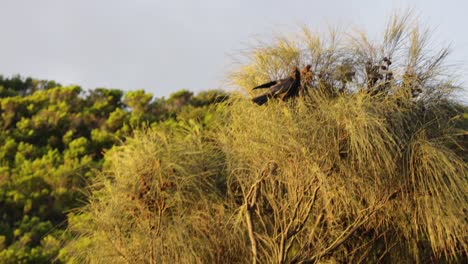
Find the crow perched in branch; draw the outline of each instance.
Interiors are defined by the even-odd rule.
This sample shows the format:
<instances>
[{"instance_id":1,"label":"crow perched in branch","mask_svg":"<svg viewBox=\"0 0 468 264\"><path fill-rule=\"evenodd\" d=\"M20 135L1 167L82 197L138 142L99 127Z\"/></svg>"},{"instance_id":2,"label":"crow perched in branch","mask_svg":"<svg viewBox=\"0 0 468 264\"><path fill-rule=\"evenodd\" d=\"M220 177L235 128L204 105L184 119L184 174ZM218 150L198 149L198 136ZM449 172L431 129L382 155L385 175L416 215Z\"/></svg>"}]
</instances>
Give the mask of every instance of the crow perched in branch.
<instances>
[{"instance_id":1,"label":"crow perched in branch","mask_svg":"<svg viewBox=\"0 0 468 264\"><path fill-rule=\"evenodd\" d=\"M301 74L298 68L294 67L292 75L289 77L284 79L272 81L258 86L253 88L254 89L269 88L267 92L263 94L252 99L252 101L259 105L263 105L271 98L279 98L284 101L288 100L289 98L298 96L301 88Z\"/></svg>"}]
</instances>

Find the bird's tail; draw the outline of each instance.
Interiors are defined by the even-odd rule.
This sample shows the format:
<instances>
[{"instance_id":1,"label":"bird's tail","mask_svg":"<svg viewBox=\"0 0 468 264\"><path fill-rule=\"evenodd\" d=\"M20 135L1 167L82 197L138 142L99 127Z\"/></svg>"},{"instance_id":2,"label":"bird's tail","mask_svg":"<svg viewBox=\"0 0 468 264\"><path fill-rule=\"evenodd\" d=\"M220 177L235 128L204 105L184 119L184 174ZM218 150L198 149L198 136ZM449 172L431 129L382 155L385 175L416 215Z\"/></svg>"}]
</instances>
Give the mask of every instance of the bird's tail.
<instances>
[{"instance_id":1,"label":"bird's tail","mask_svg":"<svg viewBox=\"0 0 468 264\"><path fill-rule=\"evenodd\" d=\"M261 105L265 104L268 100L268 94L264 94L253 98L252 101L257 104L260 105Z\"/></svg>"},{"instance_id":2,"label":"bird's tail","mask_svg":"<svg viewBox=\"0 0 468 264\"><path fill-rule=\"evenodd\" d=\"M278 83L278 81L270 81L272 82L265 83L261 85L254 87L253 90L257 89L268 88Z\"/></svg>"}]
</instances>

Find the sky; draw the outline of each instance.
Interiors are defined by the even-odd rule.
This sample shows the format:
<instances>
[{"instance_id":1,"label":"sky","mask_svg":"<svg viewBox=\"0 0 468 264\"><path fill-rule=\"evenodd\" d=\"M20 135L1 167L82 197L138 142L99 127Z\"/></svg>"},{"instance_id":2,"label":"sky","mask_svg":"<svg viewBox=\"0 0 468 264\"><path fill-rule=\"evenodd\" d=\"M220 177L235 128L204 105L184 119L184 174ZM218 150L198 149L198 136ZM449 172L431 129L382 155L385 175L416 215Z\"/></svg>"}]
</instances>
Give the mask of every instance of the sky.
<instances>
[{"instance_id":1,"label":"sky","mask_svg":"<svg viewBox=\"0 0 468 264\"><path fill-rule=\"evenodd\" d=\"M468 35L466 29L468 1L457 0L393 1L363 0L230 0L14 0L0 0L0 74L7 76L19 74L36 78L54 80L65 85L77 84L86 89L101 87L129 90L144 89L159 97L164 96L181 89L196 91L218 88L227 88L226 75L236 67L234 58L257 40L267 40L279 33L295 33L302 24L319 31L330 25L363 29L372 34L381 33L389 16L396 11L411 8L423 24L429 26L441 43L451 45L453 52L451 62L463 68L462 75L468 68Z\"/></svg>"}]
</instances>

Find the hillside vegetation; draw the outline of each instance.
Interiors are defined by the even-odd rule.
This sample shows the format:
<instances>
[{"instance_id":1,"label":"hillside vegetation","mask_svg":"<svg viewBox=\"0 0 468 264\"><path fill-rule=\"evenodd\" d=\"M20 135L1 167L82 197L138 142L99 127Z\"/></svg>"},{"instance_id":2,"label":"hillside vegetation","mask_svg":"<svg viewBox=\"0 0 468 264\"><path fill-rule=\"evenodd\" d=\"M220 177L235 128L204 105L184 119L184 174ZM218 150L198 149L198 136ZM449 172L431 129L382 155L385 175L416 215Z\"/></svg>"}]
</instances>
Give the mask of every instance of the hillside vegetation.
<instances>
[{"instance_id":1,"label":"hillside vegetation","mask_svg":"<svg viewBox=\"0 0 468 264\"><path fill-rule=\"evenodd\" d=\"M181 118L171 126L154 126L136 131L124 144L105 153L105 164L89 187L89 204L69 215L69 235L74 237L60 253L59 260L77 263L312 263L320 262L343 263L433 263L466 261L468 250L468 203L466 108L451 100L450 96L456 88L450 68L444 64L449 51L430 49L428 34L406 16L391 18L380 44L373 43L363 34L341 35L334 31L324 39L306 29L298 36L279 38L273 44L259 46L246 53L246 64L232 74L232 81L246 91L261 83L286 76L292 66L312 65L308 95L285 102L271 100L264 106L257 106L243 95L235 94L227 101L207 106L203 119ZM373 77L370 69L385 57L391 58L391 78Z\"/></svg>"},{"instance_id":2,"label":"hillside vegetation","mask_svg":"<svg viewBox=\"0 0 468 264\"><path fill-rule=\"evenodd\" d=\"M176 92L168 98L155 98L142 90L125 93L119 90L98 88L90 91L85 91L77 86L63 87L53 81L44 81L14 76L9 78L0 76L0 263L49 263L56 259L65 241L74 238L63 232L68 226L67 214L87 203L86 189L102 166L104 151L125 141L125 137L131 135L135 129L141 126L164 126L169 128L177 123L177 118L193 118L203 121L206 106L225 94L218 91L203 92L196 95L187 91Z\"/></svg>"}]
</instances>

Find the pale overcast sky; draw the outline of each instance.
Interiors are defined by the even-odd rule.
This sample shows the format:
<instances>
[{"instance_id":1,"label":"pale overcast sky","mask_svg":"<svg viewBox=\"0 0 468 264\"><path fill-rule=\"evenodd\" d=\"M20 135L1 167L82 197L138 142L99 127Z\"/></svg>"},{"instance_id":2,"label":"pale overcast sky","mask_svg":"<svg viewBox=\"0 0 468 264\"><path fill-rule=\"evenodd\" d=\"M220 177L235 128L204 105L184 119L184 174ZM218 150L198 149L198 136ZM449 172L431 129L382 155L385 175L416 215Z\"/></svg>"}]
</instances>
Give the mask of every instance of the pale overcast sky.
<instances>
[{"instance_id":1,"label":"pale overcast sky","mask_svg":"<svg viewBox=\"0 0 468 264\"><path fill-rule=\"evenodd\" d=\"M126 90L144 89L159 97L181 89L196 91L223 87L224 76L233 65L231 55L247 47L255 38L266 39L279 32L294 33L301 23L318 30L325 28L328 24L364 28L370 33L381 33L388 16L396 10L412 8L424 24L436 30L436 35L445 43L451 44L454 51L453 63L468 65L468 35L466 30L468 2L463 0L389 1L365 0L230 0L70 0L0 0L0 74L9 76L16 73L37 78L54 80L66 85L77 84L85 88L106 87Z\"/></svg>"}]
</instances>

